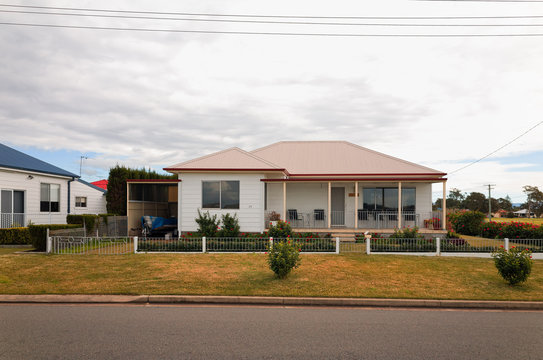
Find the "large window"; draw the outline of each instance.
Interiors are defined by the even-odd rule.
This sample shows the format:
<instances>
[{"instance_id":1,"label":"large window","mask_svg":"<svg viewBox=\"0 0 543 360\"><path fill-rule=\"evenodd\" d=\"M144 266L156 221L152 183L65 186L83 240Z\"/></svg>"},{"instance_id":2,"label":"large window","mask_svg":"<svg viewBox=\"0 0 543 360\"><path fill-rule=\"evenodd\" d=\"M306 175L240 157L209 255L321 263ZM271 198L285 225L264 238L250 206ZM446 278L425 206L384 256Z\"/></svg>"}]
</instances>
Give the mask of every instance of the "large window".
<instances>
[{"instance_id":1,"label":"large window","mask_svg":"<svg viewBox=\"0 0 543 360\"><path fill-rule=\"evenodd\" d=\"M363 188L363 210L372 211L398 211L398 188ZM402 188L402 212L411 211L415 211L416 203L415 188Z\"/></svg>"},{"instance_id":2,"label":"large window","mask_svg":"<svg viewBox=\"0 0 543 360\"><path fill-rule=\"evenodd\" d=\"M50 184L42 183L40 187L40 212L60 212L60 184Z\"/></svg>"},{"instance_id":3,"label":"large window","mask_svg":"<svg viewBox=\"0 0 543 360\"><path fill-rule=\"evenodd\" d=\"M231 209L239 209L240 203L240 181L202 181L202 208Z\"/></svg>"}]
</instances>

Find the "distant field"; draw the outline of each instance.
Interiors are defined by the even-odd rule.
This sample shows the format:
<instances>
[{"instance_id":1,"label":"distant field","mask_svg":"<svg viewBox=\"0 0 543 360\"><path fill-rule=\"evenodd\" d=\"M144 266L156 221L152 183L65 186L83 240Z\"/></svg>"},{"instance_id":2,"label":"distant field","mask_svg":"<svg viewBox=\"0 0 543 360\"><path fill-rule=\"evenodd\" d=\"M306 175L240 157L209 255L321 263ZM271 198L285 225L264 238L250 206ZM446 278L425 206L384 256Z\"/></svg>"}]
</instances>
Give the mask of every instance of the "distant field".
<instances>
[{"instance_id":1,"label":"distant field","mask_svg":"<svg viewBox=\"0 0 543 360\"><path fill-rule=\"evenodd\" d=\"M492 218L492 221L501 222L513 222L511 221L519 222L530 223L538 225L543 225L543 218Z\"/></svg>"}]
</instances>

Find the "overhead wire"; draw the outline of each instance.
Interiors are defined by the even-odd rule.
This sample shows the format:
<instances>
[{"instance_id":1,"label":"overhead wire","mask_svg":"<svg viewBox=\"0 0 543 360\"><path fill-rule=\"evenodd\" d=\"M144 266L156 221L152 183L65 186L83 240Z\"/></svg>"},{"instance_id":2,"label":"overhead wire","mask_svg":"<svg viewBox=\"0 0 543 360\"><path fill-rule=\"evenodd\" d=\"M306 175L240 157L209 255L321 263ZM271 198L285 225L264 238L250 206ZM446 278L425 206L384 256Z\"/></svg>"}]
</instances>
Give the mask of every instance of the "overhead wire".
<instances>
[{"instance_id":1,"label":"overhead wire","mask_svg":"<svg viewBox=\"0 0 543 360\"><path fill-rule=\"evenodd\" d=\"M305 19L378 19L398 20L400 19L409 20L438 19L509 19L532 18L543 18L543 15L514 15L492 16L327 16L305 15L273 15L251 14L229 14L207 13L177 12L140 11L132 10L122 10L90 8L59 7L43 6L20 5L10 4L0 4L0 7L23 8L81 11L94 12L125 13L136 14L170 15L189 16L224 17L239 17L262 18L282 18Z\"/></svg>"},{"instance_id":2,"label":"overhead wire","mask_svg":"<svg viewBox=\"0 0 543 360\"><path fill-rule=\"evenodd\" d=\"M252 20L212 19L189 18L169 17L146 16L118 15L91 14L77 13L33 11L19 10L0 10L0 13L32 14L45 15L65 16L86 17L109 18L131 19L158 20L197 22L213 22L236 23L265 24L307 25L346 26L370 26L393 27L526 27L541 27L543 24L467 24L425 23L370 23L334 22L295 21L258 20Z\"/></svg>"}]
</instances>

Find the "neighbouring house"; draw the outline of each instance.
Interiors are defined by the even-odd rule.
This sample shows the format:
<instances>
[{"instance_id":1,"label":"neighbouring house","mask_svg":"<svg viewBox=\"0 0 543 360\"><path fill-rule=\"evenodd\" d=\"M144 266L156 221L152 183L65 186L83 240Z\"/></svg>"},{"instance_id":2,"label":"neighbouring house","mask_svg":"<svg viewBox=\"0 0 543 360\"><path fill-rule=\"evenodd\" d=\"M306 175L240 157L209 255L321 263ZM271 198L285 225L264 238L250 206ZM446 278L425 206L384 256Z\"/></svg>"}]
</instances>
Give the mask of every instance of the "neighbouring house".
<instances>
[{"instance_id":1,"label":"neighbouring house","mask_svg":"<svg viewBox=\"0 0 543 360\"><path fill-rule=\"evenodd\" d=\"M107 191L108 181L107 179L102 179L97 181L91 182L91 184L101 188Z\"/></svg>"},{"instance_id":2,"label":"neighbouring house","mask_svg":"<svg viewBox=\"0 0 543 360\"><path fill-rule=\"evenodd\" d=\"M501 209L492 214L492 217L496 218L500 218L507 217L508 212L505 210Z\"/></svg>"},{"instance_id":3,"label":"neighbouring house","mask_svg":"<svg viewBox=\"0 0 543 360\"><path fill-rule=\"evenodd\" d=\"M533 218L535 217L535 213L530 211L526 209L522 209L514 212L513 213L515 217L524 218Z\"/></svg>"},{"instance_id":4,"label":"neighbouring house","mask_svg":"<svg viewBox=\"0 0 543 360\"><path fill-rule=\"evenodd\" d=\"M164 169L178 175L177 212L179 232L195 231L197 227L195 220L199 211L220 215L228 213L237 215L241 230L247 232L264 232L275 215L289 222L298 231L330 232L334 229L348 229L354 232L369 231L391 232L395 228L420 226L422 231L436 232L445 230L446 203L440 211L432 211L432 183L443 183L443 198L446 198L445 173L387 155L344 141L283 141L251 151L246 151L235 147L174 165Z\"/></svg>"},{"instance_id":5,"label":"neighbouring house","mask_svg":"<svg viewBox=\"0 0 543 360\"><path fill-rule=\"evenodd\" d=\"M80 179L79 176L2 144L0 144L0 228L19 226L25 226L30 222L38 224L66 223L66 214L75 214L106 213L106 207L105 190L90 184Z\"/></svg>"}]
</instances>

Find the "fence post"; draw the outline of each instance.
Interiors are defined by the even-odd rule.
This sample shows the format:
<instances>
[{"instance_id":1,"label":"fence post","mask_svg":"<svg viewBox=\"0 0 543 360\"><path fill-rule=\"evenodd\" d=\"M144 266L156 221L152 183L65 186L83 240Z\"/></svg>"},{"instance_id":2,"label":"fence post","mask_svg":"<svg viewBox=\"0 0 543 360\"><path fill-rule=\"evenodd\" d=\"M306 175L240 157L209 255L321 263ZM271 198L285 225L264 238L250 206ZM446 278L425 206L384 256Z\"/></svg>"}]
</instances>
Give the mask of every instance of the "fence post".
<instances>
[{"instance_id":1,"label":"fence post","mask_svg":"<svg viewBox=\"0 0 543 360\"><path fill-rule=\"evenodd\" d=\"M336 237L336 254L339 254L340 252L340 241L339 237Z\"/></svg>"},{"instance_id":2,"label":"fence post","mask_svg":"<svg viewBox=\"0 0 543 360\"><path fill-rule=\"evenodd\" d=\"M440 256L441 250L441 240L438 236L436 239L436 256Z\"/></svg>"},{"instance_id":3,"label":"fence post","mask_svg":"<svg viewBox=\"0 0 543 360\"><path fill-rule=\"evenodd\" d=\"M367 235L365 236L366 242L366 254L369 255L370 255L371 251L371 247L370 245L371 239L371 235Z\"/></svg>"},{"instance_id":4,"label":"fence post","mask_svg":"<svg viewBox=\"0 0 543 360\"><path fill-rule=\"evenodd\" d=\"M269 240L269 249L270 251L273 246L273 237L270 237Z\"/></svg>"},{"instance_id":5,"label":"fence post","mask_svg":"<svg viewBox=\"0 0 543 360\"><path fill-rule=\"evenodd\" d=\"M206 238L204 235L202 238L202 252L205 253L206 251Z\"/></svg>"},{"instance_id":6,"label":"fence post","mask_svg":"<svg viewBox=\"0 0 543 360\"><path fill-rule=\"evenodd\" d=\"M136 254L138 249L138 236L134 236L134 254Z\"/></svg>"},{"instance_id":7,"label":"fence post","mask_svg":"<svg viewBox=\"0 0 543 360\"><path fill-rule=\"evenodd\" d=\"M50 236L49 229L48 227L46 230L46 253L51 253L52 249L52 240Z\"/></svg>"},{"instance_id":8,"label":"fence post","mask_svg":"<svg viewBox=\"0 0 543 360\"><path fill-rule=\"evenodd\" d=\"M505 239L505 243L504 247L507 252L509 249L509 238L505 238L504 241Z\"/></svg>"}]
</instances>

